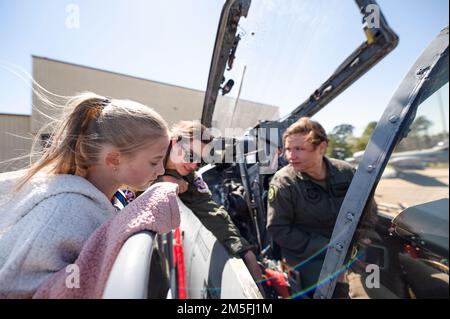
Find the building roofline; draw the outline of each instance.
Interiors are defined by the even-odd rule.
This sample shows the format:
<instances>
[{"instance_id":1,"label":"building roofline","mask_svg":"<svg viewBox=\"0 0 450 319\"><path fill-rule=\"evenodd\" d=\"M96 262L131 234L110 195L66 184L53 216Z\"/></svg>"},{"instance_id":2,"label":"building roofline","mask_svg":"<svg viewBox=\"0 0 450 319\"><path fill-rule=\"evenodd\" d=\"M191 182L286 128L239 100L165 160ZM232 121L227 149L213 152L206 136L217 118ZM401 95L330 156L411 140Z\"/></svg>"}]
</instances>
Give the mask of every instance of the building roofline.
<instances>
[{"instance_id":1,"label":"building roofline","mask_svg":"<svg viewBox=\"0 0 450 319\"><path fill-rule=\"evenodd\" d=\"M36 58L64 64L79 67L96 71L99 71L109 73L115 75L127 77L133 79L141 80L169 86L185 89L195 91L200 93L204 93L205 92L197 89L195 89L181 86L167 83L144 78L138 76L134 76L118 72L93 67L75 63L65 61L36 55L32 55L31 54L32 58Z\"/></svg>"},{"instance_id":2,"label":"building roofline","mask_svg":"<svg viewBox=\"0 0 450 319\"><path fill-rule=\"evenodd\" d=\"M200 90L181 86L153 80L140 77L136 76L128 75L123 73L111 71L103 69L87 66L75 63L65 61L36 55L30 55L34 58L60 63L72 66L79 67L87 69L109 73L114 75L123 76L129 78L134 79L151 82L172 87L193 91L203 94L205 94L205 91ZM272 105L250 100L241 99L240 101L260 104L260 105L269 107L278 108L279 110L279 106ZM230 99L235 99L230 97L224 97Z\"/></svg>"},{"instance_id":3,"label":"building roofline","mask_svg":"<svg viewBox=\"0 0 450 319\"><path fill-rule=\"evenodd\" d=\"M24 114L10 113L6 113L0 112L0 116L18 116L27 117L31 117L31 114Z\"/></svg>"}]
</instances>

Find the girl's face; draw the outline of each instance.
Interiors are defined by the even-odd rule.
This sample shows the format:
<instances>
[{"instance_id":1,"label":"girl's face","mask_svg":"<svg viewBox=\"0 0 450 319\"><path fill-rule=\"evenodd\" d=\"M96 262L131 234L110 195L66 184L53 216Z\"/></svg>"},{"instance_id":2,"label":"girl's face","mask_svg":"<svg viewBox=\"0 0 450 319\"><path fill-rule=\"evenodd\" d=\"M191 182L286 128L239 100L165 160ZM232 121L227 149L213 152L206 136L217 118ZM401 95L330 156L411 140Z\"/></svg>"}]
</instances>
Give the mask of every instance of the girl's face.
<instances>
[{"instance_id":1,"label":"girl's face","mask_svg":"<svg viewBox=\"0 0 450 319\"><path fill-rule=\"evenodd\" d=\"M123 184L138 190L145 190L160 176L165 172L163 163L168 147L169 141L169 137L161 137L151 142L145 147L131 155L122 155L120 159L120 163L117 168L116 174L116 179Z\"/></svg>"}]
</instances>

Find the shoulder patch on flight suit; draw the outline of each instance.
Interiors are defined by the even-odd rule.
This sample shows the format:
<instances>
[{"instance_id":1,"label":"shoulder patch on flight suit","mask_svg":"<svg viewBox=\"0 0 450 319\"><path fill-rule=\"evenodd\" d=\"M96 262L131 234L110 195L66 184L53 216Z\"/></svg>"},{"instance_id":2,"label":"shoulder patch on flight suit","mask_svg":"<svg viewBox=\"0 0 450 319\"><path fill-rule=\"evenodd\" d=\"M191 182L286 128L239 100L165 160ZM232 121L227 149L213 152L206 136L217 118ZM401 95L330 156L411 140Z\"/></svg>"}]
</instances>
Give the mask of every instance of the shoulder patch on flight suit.
<instances>
[{"instance_id":1,"label":"shoulder patch on flight suit","mask_svg":"<svg viewBox=\"0 0 450 319\"><path fill-rule=\"evenodd\" d=\"M271 184L269 187L268 194L268 200L270 203L273 202L276 196L277 190L278 190L277 187Z\"/></svg>"},{"instance_id":2,"label":"shoulder patch on flight suit","mask_svg":"<svg viewBox=\"0 0 450 319\"><path fill-rule=\"evenodd\" d=\"M196 177L193 181L194 186L196 186L197 190L201 193L208 193L210 192L208 186L203 180L201 177Z\"/></svg>"}]
</instances>

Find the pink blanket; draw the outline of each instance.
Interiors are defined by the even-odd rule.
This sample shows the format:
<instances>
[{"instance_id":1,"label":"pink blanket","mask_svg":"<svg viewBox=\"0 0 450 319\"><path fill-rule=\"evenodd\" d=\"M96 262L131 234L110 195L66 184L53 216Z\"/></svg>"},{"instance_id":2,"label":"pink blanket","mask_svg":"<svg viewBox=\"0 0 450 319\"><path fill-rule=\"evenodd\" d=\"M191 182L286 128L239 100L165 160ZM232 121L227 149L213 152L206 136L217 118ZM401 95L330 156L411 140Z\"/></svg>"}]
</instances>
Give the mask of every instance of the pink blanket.
<instances>
[{"instance_id":1,"label":"pink blanket","mask_svg":"<svg viewBox=\"0 0 450 319\"><path fill-rule=\"evenodd\" d=\"M70 285L66 286L66 281L70 273L66 272L66 268L56 273L47 281L39 287L33 298L101 298L111 269L120 249L126 240L135 233L144 230L148 230L158 233L166 233L179 226L180 218L177 200L177 185L172 183L157 183L128 205L113 218L100 226L88 239L74 264L79 267L79 288L75 288Z\"/></svg>"}]
</instances>

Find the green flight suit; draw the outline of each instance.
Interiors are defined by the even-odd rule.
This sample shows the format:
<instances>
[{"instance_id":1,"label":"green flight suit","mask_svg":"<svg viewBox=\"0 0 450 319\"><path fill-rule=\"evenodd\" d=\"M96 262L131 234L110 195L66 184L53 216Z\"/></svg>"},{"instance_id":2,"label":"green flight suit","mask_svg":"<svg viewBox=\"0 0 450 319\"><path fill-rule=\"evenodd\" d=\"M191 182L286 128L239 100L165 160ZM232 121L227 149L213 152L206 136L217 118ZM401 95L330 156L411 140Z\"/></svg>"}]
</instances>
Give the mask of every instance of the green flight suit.
<instances>
[{"instance_id":1,"label":"green flight suit","mask_svg":"<svg viewBox=\"0 0 450 319\"><path fill-rule=\"evenodd\" d=\"M282 257L290 267L294 267L303 262L305 263L298 267L302 287L306 288L315 284L318 280L326 252L325 248L329 243L337 218L339 211L354 174L354 168L346 162L324 157L327 168L327 178L323 181L316 181L306 174L298 173L289 165L284 167L275 174L270 184L268 198L268 216L267 229L275 242L280 246ZM323 251L307 262L304 261L321 251Z\"/></svg>"},{"instance_id":2,"label":"green flight suit","mask_svg":"<svg viewBox=\"0 0 450 319\"><path fill-rule=\"evenodd\" d=\"M232 221L228 213L223 206L219 207L214 201L207 185L199 175L195 172L185 176L181 176L176 170L166 169L165 175L173 176L173 177L184 180L188 182L188 189L186 192L179 194L180 200L198 217L201 222L218 240L232 255L240 255L242 258L242 253L252 248L250 244L241 236L239 231Z\"/></svg>"}]
</instances>

